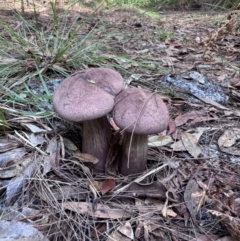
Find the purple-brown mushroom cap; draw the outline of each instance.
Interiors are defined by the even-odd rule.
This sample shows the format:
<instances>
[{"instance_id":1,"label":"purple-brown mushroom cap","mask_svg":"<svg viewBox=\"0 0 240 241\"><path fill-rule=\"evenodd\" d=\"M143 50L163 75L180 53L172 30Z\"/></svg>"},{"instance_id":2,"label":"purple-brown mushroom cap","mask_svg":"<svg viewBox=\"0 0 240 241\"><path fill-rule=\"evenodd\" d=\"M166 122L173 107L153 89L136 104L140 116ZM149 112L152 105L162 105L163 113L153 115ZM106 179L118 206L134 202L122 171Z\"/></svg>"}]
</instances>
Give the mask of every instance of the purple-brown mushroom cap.
<instances>
[{"instance_id":1,"label":"purple-brown mushroom cap","mask_svg":"<svg viewBox=\"0 0 240 241\"><path fill-rule=\"evenodd\" d=\"M95 84L85 80L81 78L77 75L73 75L66 78L61 83L55 91L53 97L53 105L55 110L63 119L74 122L80 122L99 118L105 115L111 111L113 107L114 103L114 96L106 92Z\"/></svg>"},{"instance_id":2,"label":"purple-brown mushroom cap","mask_svg":"<svg viewBox=\"0 0 240 241\"><path fill-rule=\"evenodd\" d=\"M158 94L151 92L147 90L135 88L129 88L125 89L118 94L115 99L115 105L113 111L113 117L116 124L122 129L128 132L132 132L136 134L147 135L159 133L163 131L167 128L169 121L169 113L167 108L165 104Z\"/></svg>"},{"instance_id":3,"label":"purple-brown mushroom cap","mask_svg":"<svg viewBox=\"0 0 240 241\"><path fill-rule=\"evenodd\" d=\"M87 80L91 82L108 93L114 96L115 96L123 89L124 81L121 75L116 71L112 69L102 67L100 68L91 68L83 70L76 72L76 75L81 78Z\"/></svg>"}]
</instances>

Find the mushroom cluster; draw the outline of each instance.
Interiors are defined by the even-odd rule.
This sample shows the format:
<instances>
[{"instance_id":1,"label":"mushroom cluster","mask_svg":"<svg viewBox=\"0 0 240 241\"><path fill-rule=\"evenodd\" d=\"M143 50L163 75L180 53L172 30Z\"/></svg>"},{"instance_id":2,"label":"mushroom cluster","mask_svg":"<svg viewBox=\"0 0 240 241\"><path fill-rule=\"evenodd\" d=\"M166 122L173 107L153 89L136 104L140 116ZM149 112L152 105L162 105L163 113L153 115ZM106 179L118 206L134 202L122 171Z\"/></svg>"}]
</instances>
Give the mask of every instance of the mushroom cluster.
<instances>
[{"instance_id":1,"label":"mushroom cluster","mask_svg":"<svg viewBox=\"0 0 240 241\"><path fill-rule=\"evenodd\" d=\"M111 69L105 68L91 68L86 70L80 71L64 79L54 93L53 98L53 103L55 111L64 119L77 123L82 123L82 152L90 154L98 158L99 162L94 167L95 172L104 172L107 156L112 135L111 130L106 114L112 112L113 118L115 122L124 132L119 156L120 160L120 173L126 176L132 174L140 173L145 170L147 158L147 146L148 135L161 132L167 128L169 120L168 110L161 98L157 94L150 91L136 88L123 89L124 82L122 76L117 72Z\"/></svg>"}]
</instances>

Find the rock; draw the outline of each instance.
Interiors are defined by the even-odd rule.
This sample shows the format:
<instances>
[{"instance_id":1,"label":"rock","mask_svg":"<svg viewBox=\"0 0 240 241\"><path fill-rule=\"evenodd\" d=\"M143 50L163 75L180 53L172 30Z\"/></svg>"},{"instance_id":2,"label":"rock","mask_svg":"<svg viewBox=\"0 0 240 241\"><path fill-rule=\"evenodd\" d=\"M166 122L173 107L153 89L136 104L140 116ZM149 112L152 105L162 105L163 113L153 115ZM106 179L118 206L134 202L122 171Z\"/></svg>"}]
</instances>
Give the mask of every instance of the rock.
<instances>
[{"instance_id":1,"label":"rock","mask_svg":"<svg viewBox=\"0 0 240 241\"><path fill-rule=\"evenodd\" d=\"M173 75L168 75L163 78L163 80L156 82L160 85L165 86L172 88L172 89L177 92L179 91L188 94L187 98L189 102L198 103L199 103L199 99L193 97L196 96L212 100L221 104L227 104L228 100L228 96L227 96L219 85L210 81L208 78L201 74L195 71L191 71L191 72Z\"/></svg>"},{"instance_id":2,"label":"rock","mask_svg":"<svg viewBox=\"0 0 240 241\"><path fill-rule=\"evenodd\" d=\"M21 222L15 221L0 221L0 240L3 241L48 241L48 240L42 233L32 226L32 225Z\"/></svg>"}]
</instances>

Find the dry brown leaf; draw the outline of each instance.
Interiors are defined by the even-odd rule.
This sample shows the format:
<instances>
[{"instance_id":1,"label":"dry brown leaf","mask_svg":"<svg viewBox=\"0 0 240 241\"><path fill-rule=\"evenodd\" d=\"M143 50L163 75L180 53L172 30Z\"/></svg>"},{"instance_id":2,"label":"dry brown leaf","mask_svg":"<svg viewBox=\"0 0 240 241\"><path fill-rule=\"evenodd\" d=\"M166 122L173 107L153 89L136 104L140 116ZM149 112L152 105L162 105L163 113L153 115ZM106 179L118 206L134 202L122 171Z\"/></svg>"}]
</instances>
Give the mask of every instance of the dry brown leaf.
<instances>
[{"instance_id":1,"label":"dry brown leaf","mask_svg":"<svg viewBox=\"0 0 240 241\"><path fill-rule=\"evenodd\" d=\"M228 147L230 147L234 145L239 138L240 140L240 129L238 128L230 128L232 129L225 130L223 134L222 134L218 140L218 144L219 148Z\"/></svg>"},{"instance_id":2,"label":"dry brown leaf","mask_svg":"<svg viewBox=\"0 0 240 241\"><path fill-rule=\"evenodd\" d=\"M37 133L47 131L45 129L41 128L40 128L37 126L33 124L29 123L22 123L22 125L27 127L32 133Z\"/></svg>"},{"instance_id":3,"label":"dry brown leaf","mask_svg":"<svg viewBox=\"0 0 240 241\"><path fill-rule=\"evenodd\" d=\"M193 129L196 131L192 134L197 140L198 142L200 138L205 131L213 130L217 130L217 128L205 127L198 127Z\"/></svg>"},{"instance_id":4,"label":"dry brown leaf","mask_svg":"<svg viewBox=\"0 0 240 241\"><path fill-rule=\"evenodd\" d=\"M49 142L45 152L49 154L49 156L45 157L44 160L44 175L48 173L52 168L56 168L59 167L60 149L58 142L58 139L55 137L53 137Z\"/></svg>"},{"instance_id":5,"label":"dry brown leaf","mask_svg":"<svg viewBox=\"0 0 240 241\"><path fill-rule=\"evenodd\" d=\"M102 183L100 191L101 191L102 195L103 195L110 191L114 188L115 188L116 184L114 179L105 179Z\"/></svg>"},{"instance_id":6,"label":"dry brown leaf","mask_svg":"<svg viewBox=\"0 0 240 241\"><path fill-rule=\"evenodd\" d=\"M218 119L218 118L214 113L210 113L210 112L203 110L199 110L201 111L191 111L177 117L176 118L175 120L176 126L180 126L186 123L190 120L192 120L191 123L196 123L205 121L214 120Z\"/></svg>"},{"instance_id":7,"label":"dry brown leaf","mask_svg":"<svg viewBox=\"0 0 240 241\"><path fill-rule=\"evenodd\" d=\"M177 212L176 214L173 210L168 208L168 207L163 204L162 205L158 205L157 207L159 211L161 210L162 215L165 217L169 216L171 217L175 217L177 216Z\"/></svg>"},{"instance_id":8,"label":"dry brown leaf","mask_svg":"<svg viewBox=\"0 0 240 241\"><path fill-rule=\"evenodd\" d=\"M197 203L193 197L194 193L197 193L198 191L198 186L197 182L193 179L190 179L188 183L185 190L184 194L184 198L185 204L187 207L191 216L193 223L197 225L196 216L198 211L197 210Z\"/></svg>"},{"instance_id":9,"label":"dry brown leaf","mask_svg":"<svg viewBox=\"0 0 240 241\"><path fill-rule=\"evenodd\" d=\"M106 223L97 223L96 222L95 227L92 231L90 237L91 235L91 240L94 240L99 237L99 234L102 234L107 231L107 228Z\"/></svg>"},{"instance_id":10,"label":"dry brown leaf","mask_svg":"<svg viewBox=\"0 0 240 241\"><path fill-rule=\"evenodd\" d=\"M132 227L129 221L128 221L123 225L119 226L117 229L122 235L130 239L131 240L135 239L134 238L134 235Z\"/></svg>"},{"instance_id":11,"label":"dry brown leaf","mask_svg":"<svg viewBox=\"0 0 240 241\"><path fill-rule=\"evenodd\" d=\"M197 96L196 97L206 103L216 107L223 110L228 110L230 109L226 107L210 99L205 98Z\"/></svg>"},{"instance_id":12,"label":"dry brown leaf","mask_svg":"<svg viewBox=\"0 0 240 241\"><path fill-rule=\"evenodd\" d=\"M200 116L202 116L207 112L203 111L192 111L185 113L176 117L175 122L177 127L182 125L186 123L190 120L192 120L197 117Z\"/></svg>"},{"instance_id":13,"label":"dry brown leaf","mask_svg":"<svg viewBox=\"0 0 240 241\"><path fill-rule=\"evenodd\" d=\"M19 160L15 163L6 167L0 168L0 178L8 178L17 176L21 174L25 169L32 161L32 157L28 157L24 158L21 158L23 159Z\"/></svg>"},{"instance_id":14,"label":"dry brown leaf","mask_svg":"<svg viewBox=\"0 0 240 241\"><path fill-rule=\"evenodd\" d=\"M174 211L166 206L164 202L158 199L152 198L146 198L145 200L145 204L148 206L144 206L143 210L144 208L145 214L144 213L143 211L142 214L144 214L145 216L147 212L151 213L151 209L152 210L156 208L159 212L163 213L163 212L165 213L164 217L168 216L172 217L176 217L177 215ZM144 204L139 205L139 211L141 211L141 207Z\"/></svg>"},{"instance_id":15,"label":"dry brown leaf","mask_svg":"<svg viewBox=\"0 0 240 241\"><path fill-rule=\"evenodd\" d=\"M70 140L64 137L63 136L63 140L65 148L66 148L71 151L77 151L78 149L76 145Z\"/></svg>"},{"instance_id":16,"label":"dry brown leaf","mask_svg":"<svg viewBox=\"0 0 240 241\"><path fill-rule=\"evenodd\" d=\"M169 128L167 135L168 134L169 135L175 132L176 130L176 124L174 120L170 119L169 122L168 126Z\"/></svg>"},{"instance_id":17,"label":"dry brown leaf","mask_svg":"<svg viewBox=\"0 0 240 241\"><path fill-rule=\"evenodd\" d=\"M100 192L102 183L99 181L94 181L96 180L90 182L90 187L91 185L95 188L93 189L96 189L96 191Z\"/></svg>"},{"instance_id":18,"label":"dry brown leaf","mask_svg":"<svg viewBox=\"0 0 240 241\"><path fill-rule=\"evenodd\" d=\"M201 148L197 145L198 141L194 136L189 133L185 132L181 132L181 141L182 141L184 146L189 153L190 154L195 158L196 158L202 153Z\"/></svg>"},{"instance_id":19,"label":"dry brown leaf","mask_svg":"<svg viewBox=\"0 0 240 241\"><path fill-rule=\"evenodd\" d=\"M112 208L109 206L105 204L96 204L96 205L94 209L96 210L94 212L93 209L92 203L86 202L66 202L62 203L62 205L64 208L75 212L80 214L84 214L99 218L110 219L123 219L132 217L133 213L131 213L128 211L121 209L116 208Z\"/></svg>"},{"instance_id":20,"label":"dry brown leaf","mask_svg":"<svg viewBox=\"0 0 240 241\"><path fill-rule=\"evenodd\" d=\"M170 147L175 151L186 151L186 149L182 141L180 140L178 141L173 143Z\"/></svg>"},{"instance_id":21,"label":"dry brown leaf","mask_svg":"<svg viewBox=\"0 0 240 241\"><path fill-rule=\"evenodd\" d=\"M26 149L24 148L15 148L15 149L1 153L0 154L0 168L4 168L8 166L10 166L19 161L26 153Z\"/></svg>"},{"instance_id":22,"label":"dry brown leaf","mask_svg":"<svg viewBox=\"0 0 240 241\"><path fill-rule=\"evenodd\" d=\"M224 114L228 115L232 115L230 114L240 117L240 110L235 110L237 109L230 111L225 111Z\"/></svg>"},{"instance_id":23,"label":"dry brown leaf","mask_svg":"<svg viewBox=\"0 0 240 241\"><path fill-rule=\"evenodd\" d=\"M163 135L157 135L153 136L150 136L148 139L148 146L153 147L158 147L166 145L172 142L173 142L172 138L171 136Z\"/></svg>"},{"instance_id":24,"label":"dry brown leaf","mask_svg":"<svg viewBox=\"0 0 240 241\"><path fill-rule=\"evenodd\" d=\"M106 241L129 241L132 239L130 239L127 237L126 237L123 235L117 230L113 231Z\"/></svg>"},{"instance_id":25,"label":"dry brown leaf","mask_svg":"<svg viewBox=\"0 0 240 241\"><path fill-rule=\"evenodd\" d=\"M233 129L226 130L223 134L219 139L218 141L218 145L222 152L228 153L232 155L236 155L239 156L240 154L240 150L238 146L236 145L235 147L234 145L240 138L240 129L236 128L231 128Z\"/></svg>"},{"instance_id":26,"label":"dry brown leaf","mask_svg":"<svg viewBox=\"0 0 240 241\"><path fill-rule=\"evenodd\" d=\"M78 200L85 200L85 196L86 197L84 192L85 190L84 188L72 186L66 185L64 186L59 186L59 188L56 188L52 191L52 195L47 196L47 201L52 200L62 200L66 201L71 199Z\"/></svg>"},{"instance_id":27,"label":"dry brown leaf","mask_svg":"<svg viewBox=\"0 0 240 241\"><path fill-rule=\"evenodd\" d=\"M144 227L143 221L139 221L139 223L136 228L135 233L135 237L138 238L142 235L143 231L143 227Z\"/></svg>"},{"instance_id":28,"label":"dry brown leaf","mask_svg":"<svg viewBox=\"0 0 240 241\"><path fill-rule=\"evenodd\" d=\"M177 58L169 56L164 56L161 58L161 62L162 61L164 65L162 66L170 66L168 67L174 66L174 62L179 62L179 60Z\"/></svg>"},{"instance_id":29,"label":"dry brown leaf","mask_svg":"<svg viewBox=\"0 0 240 241\"><path fill-rule=\"evenodd\" d=\"M129 195L132 197L147 197L158 198L162 200L165 200L166 196L166 191L167 191L165 187L161 182L156 181L149 184L141 184L134 182L131 184L130 185L127 190L125 195Z\"/></svg>"},{"instance_id":30,"label":"dry brown leaf","mask_svg":"<svg viewBox=\"0 0 240 241\"><path fill-rule=\"evenodd\" d=\"M29 141L33 147L37 147L35 146L41 145L45 142L46 142L45 138L40 134L35 134L31 133L29 137Z\"/></svg>"},{"instance_id":31,"label":"dry brown leaf","mask_svg":"<svg viewBox=\"0 0 240 241\"><path fill-rule=\"evenodd\" d=\"M22 192L22 189L27 182L33 175L34 174L41 163L41 159L36 157L34 161L32 157L30 158L25 158L25 161L24 166L20 166L22 167L22 171L20 175L18 177L11 179L7 186L6 197L6 205L10 205L11 203L15 201Z\"/></svg>"},{"instance_id":32,"label":"dry brown leaf","mask_svg":"<svg viewBox=\"0 0 240 241\"><path fill-rule=\"evenodd\" d=\"M83 162L89 162L87 163L97 164L99 161L97 158L87 153L84 153L76 152L73 157L78 159Z\"/></svg>"},{"instance_id":33,"label":"dry brown leaf","mask_svg":"<svg viewBox=\"0 0 240 241\"><path fill-rule=\"evenodd\" d=\"M22 144L14 140L12 140L9 138L0 138L0 152L5 152L12 149L17 147L21 145Z\"/></svg>"},{"instance_id":34,"label":"dry brown leaf","mask_svg":"<svg viewBox=\"0 0 240 241\"><path fill-rule=\"evenodd\" d=\"M60 156L58 152L57 151L53 152L49 157L49 160L50 166L54 168L58 168L59 166L59 160L60 162L59 156Z\"/></svg>"},{"instance_id":35,"label":"dry brown leaf","mask_svg":"<svg viewBox=\"0 0 240 241\"><path fill-rule=\"evenodd\" d=\"M111 118L113 117L109 118L109 122L112 127L115 131L119 131L120 129L116 124L113 118Z\"/></svg>"}]
</instances>

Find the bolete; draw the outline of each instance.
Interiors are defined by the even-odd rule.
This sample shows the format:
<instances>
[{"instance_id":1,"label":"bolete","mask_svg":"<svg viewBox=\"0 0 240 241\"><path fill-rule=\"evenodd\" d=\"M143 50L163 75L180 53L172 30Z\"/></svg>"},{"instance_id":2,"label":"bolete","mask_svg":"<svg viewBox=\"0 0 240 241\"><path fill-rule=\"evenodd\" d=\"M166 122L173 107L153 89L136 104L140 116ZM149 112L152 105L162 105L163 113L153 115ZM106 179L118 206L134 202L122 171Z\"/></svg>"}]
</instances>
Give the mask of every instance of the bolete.
<instances>
[{"instance_id":1,"label":"bolete","mask_svg":"<svg viewBox=\"0 0 240 241\"><path fill-rule=\"evenodd\" d=\"M126 176L132 174L142 173L145 169L147 160L148 138L148 135L162 132L167 128L169 121L169 113L167 107L158 94L147 90L135 88L129 88L121 91L115 98L115 105L112 112L115 123L124 131L120 154L120 173Z\"/></svg>"},{"instance_id":2,"label":"bolete","mask_svg":"<svg viewBox=\"0 0 240 241\"><path fill-rule=\"evenodd\" d=\"M55 110L63 119L77 123L82 122L82 152L90 154L98 158L99 161L94 168L96 172L104 172L106 159L109 147L111 136L111 130L106 115L113 109L115 96L122 90L124 82L123 79L119 73L111 69L105 68L91 68L86 70L80 71L64 79L55 91L53 95L53 104Z\"/></svg>"}]
</instances>

